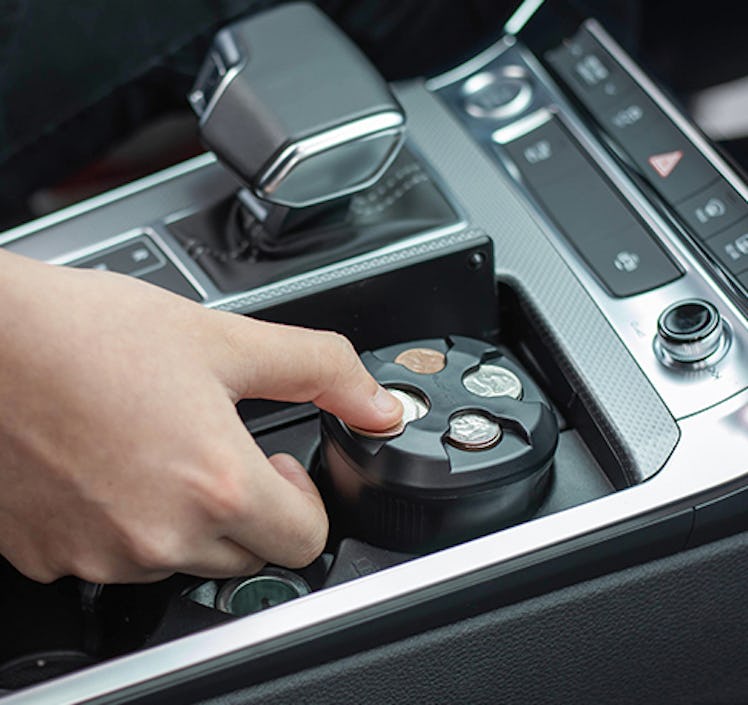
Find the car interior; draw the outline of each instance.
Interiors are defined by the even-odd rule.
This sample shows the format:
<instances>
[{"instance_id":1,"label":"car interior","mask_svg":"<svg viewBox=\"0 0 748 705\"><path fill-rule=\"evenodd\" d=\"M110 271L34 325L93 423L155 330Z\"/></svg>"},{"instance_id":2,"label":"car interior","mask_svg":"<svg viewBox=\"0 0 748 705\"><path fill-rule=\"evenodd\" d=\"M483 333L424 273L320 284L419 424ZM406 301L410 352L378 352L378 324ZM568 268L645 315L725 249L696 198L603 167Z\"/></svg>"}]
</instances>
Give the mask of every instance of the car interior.
<instances>
[{"instance_id":1,"label":"car interior","mask_svg":"<svg viewBox=\"0 0 748 705\"><path fill-rule=\"evenodd\" d=\"M212 308L272 321L338 331L351 339L368 371L404 403L402 424L379 434L353 427L311 405L243 399L236 410L264 453L291 452L306 467L324 499L331 530L324 554L300 571L270 564L255 575L213 581L180 573L158 583L101 585L70 577L39 585L1 561L0 700L8 705L330 703L742 703L748 700L748 387L748 50L743 46L746 11L731 4L597 3L524 0L439 54L434 40L407 67L363 44L312 3L288 2L233 20L216 33L183 100L178 144L110 181L101 168L120 159L124 148L38 189L21 208L3 213L0 247L53 264L125 273Z\"/></svg>"}]
</instances>

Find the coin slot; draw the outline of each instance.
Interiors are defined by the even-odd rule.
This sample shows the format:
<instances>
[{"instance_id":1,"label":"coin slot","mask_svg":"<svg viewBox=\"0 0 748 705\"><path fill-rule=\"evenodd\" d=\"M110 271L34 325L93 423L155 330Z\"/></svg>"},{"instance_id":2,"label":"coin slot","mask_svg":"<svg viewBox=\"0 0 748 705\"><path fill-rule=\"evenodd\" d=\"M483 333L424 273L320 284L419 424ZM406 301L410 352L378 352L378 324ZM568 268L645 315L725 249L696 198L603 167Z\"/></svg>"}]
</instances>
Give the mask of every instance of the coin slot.
<instances>
[{"instance_id":1,"label":"coin slot","mask_svg":"<svg viewBox=\"0 0 748 705\"><path fill-rule=\"evenodd\" d=\"M500 442L503 434L502 429L499 423L482 412L476 411L459 412L450 418L448 431L446 437L447 442L460 450L471 451L478 451L492 448Z\"/></svg>"},{"instance_id":2,"label":"coin slot","mask_svg":"<svg viewBox=\"0 0 748 705\"><path fill-rule=\"evenodd\" d=\"M403 415L400 421L392 427L379 431L374 431L351 426L347 427L356 434L370 438L379 439L389 439L399 436L410 422L423 418L429 412L430 403L427 397L418 391L388 385L384 387L399 400L403 407Z\"/></svg>"},{"instance_id":3,"label":"coin slot","mask_svg":"<svg viewBox=\"0 0 748 705\"><path fill-rule=\"evenodd\" d=\"M396 356L394 362L417 374L434 374L443 370L446 365L446 358L445 354L438 350L431 348L414 347L403 351Z\"/></svg>"},{"instance_id":4,"label":"coin slot","mask_svg":"<svg viewBox=\"0 0 748 705\"><path fill-rule=\"evenodd\" d=\"M522 383L519 377L505 366L495 364L485 363L465 373L462 379L463 386L471 393L484 398L496 398L504 396L517 400L521 399L524 392Z\"/></svg>"}]
</instances>

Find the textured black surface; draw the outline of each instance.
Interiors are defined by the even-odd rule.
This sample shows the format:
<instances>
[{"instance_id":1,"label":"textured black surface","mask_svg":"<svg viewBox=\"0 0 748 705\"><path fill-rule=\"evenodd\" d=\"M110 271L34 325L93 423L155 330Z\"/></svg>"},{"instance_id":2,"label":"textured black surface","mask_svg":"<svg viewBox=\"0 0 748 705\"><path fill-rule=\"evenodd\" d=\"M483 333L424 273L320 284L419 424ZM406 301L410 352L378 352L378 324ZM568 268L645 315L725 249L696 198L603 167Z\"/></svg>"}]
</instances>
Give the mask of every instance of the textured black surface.
<instances>
[{"instance_id":1,"label":"textured black surface","mask_svg":"<svg viewBox=\"0 0 748 705\"><path fill-rule=\"evenodd\" d=\"M748 534L741 534L716 543L578 585L297 674L208 701L202 705L238 705L286 703L501 703L505 705L567 703L594 705L624 703L688 704L745 703L748 699L748 615L744 605L748 592Z\"/></svg>"}]
</instances>

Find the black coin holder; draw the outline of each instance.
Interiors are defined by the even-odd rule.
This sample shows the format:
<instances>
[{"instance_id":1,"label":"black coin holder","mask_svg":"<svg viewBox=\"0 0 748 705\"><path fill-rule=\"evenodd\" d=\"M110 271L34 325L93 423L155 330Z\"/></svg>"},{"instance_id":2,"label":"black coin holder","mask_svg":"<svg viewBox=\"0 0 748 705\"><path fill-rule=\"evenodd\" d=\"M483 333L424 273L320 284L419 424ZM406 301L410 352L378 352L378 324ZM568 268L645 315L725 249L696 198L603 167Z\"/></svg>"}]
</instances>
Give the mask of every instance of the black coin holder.
<instances>
[{"instance_id":1,"label":"black coin holder","mask_svg":"<svg viewBox=\"0 0 748 705\"><path fill-rule=\"evenodd\" d=\"M557 420L541 390L519 363L488 342L454 335L448 338L411 341L365 353L360 357L369 371L383 385L417 393L428 401L430 411L423 417L407 424L403 432L394 438L370 438L351 430L339 418L327 413L322 414L321 464L318 481L332 519L343 533L392 550L423 552L448 545L492 531L530 516L541 502L547 485L558 437ZM452 417L465 412L478 412L499 423L502 430L501 440L492 447L479 450L464 450L446 441ZM482 364L496 364L517 375L524 389L521 398L479 396L467 390L462 379ZM410 348L432 348L445 354L446 366L434 374L419 374L394 361L397 356Z\"/></svg>"}]
</instances>

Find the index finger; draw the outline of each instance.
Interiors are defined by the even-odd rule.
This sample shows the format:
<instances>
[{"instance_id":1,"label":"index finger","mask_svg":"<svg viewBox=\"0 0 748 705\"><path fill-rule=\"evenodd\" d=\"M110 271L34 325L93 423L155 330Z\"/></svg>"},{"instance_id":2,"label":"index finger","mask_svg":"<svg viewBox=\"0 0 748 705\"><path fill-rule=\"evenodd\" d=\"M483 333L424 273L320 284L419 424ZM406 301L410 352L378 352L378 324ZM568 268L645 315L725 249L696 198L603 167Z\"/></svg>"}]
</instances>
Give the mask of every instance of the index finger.
<instances>
[{"instance_id":1,"label":"index finger","mask_svg":"<svg viewBox=\"0 0 748 705\"><path fill-rule=\"evenodd\" d=\"M378 383L365 368L351 343L340 334L265 322L224 313L225 348L221 368L225 375L224 380L236 400L243 398L258 398L294 402L312 402L357 427L378 430L394 426L402 417L402 404Z\"/></svg>"}]
</instances>

